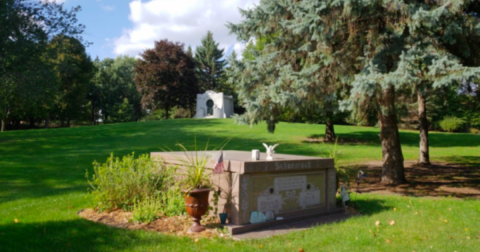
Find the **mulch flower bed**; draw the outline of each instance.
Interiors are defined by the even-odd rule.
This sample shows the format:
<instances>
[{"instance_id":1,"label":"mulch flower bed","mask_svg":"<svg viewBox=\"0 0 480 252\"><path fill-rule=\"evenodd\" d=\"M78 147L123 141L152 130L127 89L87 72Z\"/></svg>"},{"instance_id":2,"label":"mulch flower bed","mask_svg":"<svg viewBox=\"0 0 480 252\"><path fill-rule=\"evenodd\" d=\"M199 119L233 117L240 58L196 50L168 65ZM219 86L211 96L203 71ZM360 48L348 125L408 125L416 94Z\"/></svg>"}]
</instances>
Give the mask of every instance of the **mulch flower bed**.
<instances>
[{"instance_id":1,"label":"mulch flower bed","mask_svg":"<svg viewBox=\"0 0 480 252\"><path fill-rule=\"evenodd\" d=\"M218 218L208 216L203 218L202 219L201 223L207 230L197 233L189 232L188 229L192 224L192 220L187 216L171 216L173 217L160 216L159 219L147 224L143 223L135 223L132 219L132 213L121 210L117 210L109 212L102 212L100 213L93 209L86 209L79 211L78 215L83 218L92 221L115 227L134 230L141 229L150 231L154 231L159 233L180 236L187 236L193 238L229 238L230 236L222 227L219 222Z\"/></svg>"}]
</instances>

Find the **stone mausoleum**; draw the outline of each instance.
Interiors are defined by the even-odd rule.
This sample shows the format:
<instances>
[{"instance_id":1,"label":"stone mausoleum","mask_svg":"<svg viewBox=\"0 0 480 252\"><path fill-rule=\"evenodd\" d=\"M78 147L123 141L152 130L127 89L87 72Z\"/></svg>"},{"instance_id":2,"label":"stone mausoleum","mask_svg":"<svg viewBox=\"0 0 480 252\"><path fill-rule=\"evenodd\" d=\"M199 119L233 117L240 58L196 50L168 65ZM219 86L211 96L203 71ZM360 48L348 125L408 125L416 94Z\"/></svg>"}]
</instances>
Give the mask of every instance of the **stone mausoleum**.
<instances>
[{"instance_id":1,"label":"stone mausoleum","mask_svg":"<svg viewBox=\"0 0 480 252\"><path fill-rule=\"evenodd\" d=\"M224 95L222 92L218 93L211 90L207 90L204 94L197 94L197 100L196 113L195 118L228 118L232 116L234 112L233 107L233 97Z\"/></svg>"}]
</instances>

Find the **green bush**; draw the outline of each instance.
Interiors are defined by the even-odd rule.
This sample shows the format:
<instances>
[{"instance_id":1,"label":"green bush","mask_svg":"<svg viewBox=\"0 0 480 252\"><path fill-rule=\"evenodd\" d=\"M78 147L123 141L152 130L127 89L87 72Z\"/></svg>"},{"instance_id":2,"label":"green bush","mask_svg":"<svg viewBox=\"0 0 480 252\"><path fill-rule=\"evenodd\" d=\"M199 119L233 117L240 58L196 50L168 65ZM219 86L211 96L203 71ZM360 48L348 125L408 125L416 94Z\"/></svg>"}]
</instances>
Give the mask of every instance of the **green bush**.
<instances>
[{"instance_id":1,"label":"green bush","mask_svg":"<svg viewBox=\"0 0 480 252\"><path fill-rule=\"evenodd\" d=\"M137 223L149 223L153 221L159 217L159 214L162 208L162 205L160 201L157 197L153 196L148 198L147 198L134 204L133 208L132 217L133 221Z\"/></svg>"},{"instance_id":2,"label":"green bush","mask_svg":"<svg viewBox=\"0 0 480 252\"><path fill-rule=\"evenodd\" d=\"M191 118L192 116L189 110L177 106L172 109L170 114L170 118L174 119L179 118Z\"/></svg>"},{"instance_id":3,"label":"green bush","mask_svg":"<svg viewBox=\"0 0 480 252\"><path fill-rule=\"evenodd\" d=\"M128 99L124 97L123 103L119 103L115 104L111 112L110 111L109 122L119 123L117 122L127 122L132 121L132 118L134 110L133 105L129 103Z\"/></svg>"},{"instance_id":4,"label":"green bush","mask_svg":"<svg viewBox=\"0 0 480 252\"><path fill-rule=\"evenodd\" d=\"M94 169L94 174L90 180L87 172L87 178L93 190L91 192L97 208L100 211L107 210L122 209L127 210L131 208L135 202L139 202L150 197L167 183L172 173L169 168L165 167L162 162L153 162L148 155L142 155L135 159L134 154L125 156L121 159L111 154L106 163L102 164L95 162L93 163Z\"/></svg>"},{"instance_id":5,"label":"green bush","mask_svg":"<svg viewBox=\"0 0 480 252\"><path fill-rule=\"evenodd\" d=\"M452 132L461 130L464 125L464 120L456 117L452 117L448 116L446 117L444 117L444 118L439 124L443 131Z\"/></svg>"},{"instance_id":6,"label":"green bush","mask_svg":"<svg viewBox=\"0 0 480 252\"><path fill-rule=\"evenodd\" d=\"M190 118L193 116L188 109L183 108L176 106L174 107L169 109L169 118L173 119L180 118ZM145 121L151 121L164 120L165 118L165 110L163 109L158 109L154 111L152 111L147 115L144 118Z\"/></svg>"},{"instance_id":7,"label":"green bush","mask_svg":"<svg viewBox=\"0 0 480 252\"><path fill-rule=\"evenodd\" d=\"M480 111L474 114L470 117L470 126L474 128L480 128Z\"/></svg>"},{"instance_id":8,"label":"green bush","mask_svg":"<svg viewBox=\"0 0 480 252\"><path fill-rule=\"evenodd\" d=\"M173 185L175 186L171 186L167 189L166 187L160 194L161 199L162 203L162 207L161 211L164 215L169 216L174 216L185 215L186 211L185 204L184 195L181 191L179 186L177 185Z\"/></svg>"},{"instance_id":9,"label":"green bush","mask_svg":"<svg viewBox=\"0 0 480 252\"><path fill-rule=\"evenodd\" d=\"M480 132L480 130L476 128L470 128L469 131L471 134L479 134Z\"/></svg>"},{"instance_id":10,"label":"green bush","mask_svg":"<svg viewBox=\"0 0 480 252\"><path fill-rule=\"evenodd\" d=\"M160 109L150 112L150 114L146 115L144 118L145 121L153 121L164 120L165 118L165 113L164 109Z\"/></svg>"}]
</instances>

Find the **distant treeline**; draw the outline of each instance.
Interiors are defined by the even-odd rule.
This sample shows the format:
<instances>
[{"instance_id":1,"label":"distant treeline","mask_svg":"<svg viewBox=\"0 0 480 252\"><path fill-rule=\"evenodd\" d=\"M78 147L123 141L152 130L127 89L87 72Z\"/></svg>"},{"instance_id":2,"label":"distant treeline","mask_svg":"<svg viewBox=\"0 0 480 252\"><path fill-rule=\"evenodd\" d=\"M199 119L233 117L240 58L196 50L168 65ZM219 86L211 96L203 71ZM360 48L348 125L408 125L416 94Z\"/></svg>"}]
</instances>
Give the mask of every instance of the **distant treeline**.
<instances>
[{"instance_id":1,"label":"distant treeline","mask_svg":"<svg viewBox=\"0 0 480 252\"><path fill-rule=\"evenodd\" d=\"M331 125L331 136L335 137L333 124L351 124L373 126L378 124L379 107L373 103L363 102L361 109L341 110L339 104L350 92L351 84L340 77L345 75L340 71L348 61L348 55L335 61L323 57L328 54L319 50L313 59L306 54L290 55L291 51L282 51L283 45L278 43L289 36L286 32L272 32L249 42L240 60L234 52L227 58L209 32L203 37L195 51L179 42L164 40L156 41L151 49L146 50L136 58L128 56L92 60L84 48L90 44L81 38L85 26L77 23L75 16L80 7L65 10L62 5L51 3L37 3L21 0L6 0L0 7L1 28L0 35L0 109L1 130L47 127L67 127L73 124L80 125L191 117L195 114L196 95L209 89L235 96L235 113L241 114L247 109L251 122L266 120L272 133L277 121L320 123ZM480 128L480 90L475 80L454 85L444 85L434 89L425 89L429 99L424 100L429 129L452 131L466 131L471 128ZM417 87L397 93L395 105L399 127L415 129L419 127L419 106L415 92L421 89ZM324 59L327 65L311 75L308 62L316 59L320 64ZM291 68L280 67L280 60ZM274 56L278 58L275 62L269 58ZM350 71L358 66L352 65ZM307 43L302 40L298 44Z\"/></svg>"}]
</instances>

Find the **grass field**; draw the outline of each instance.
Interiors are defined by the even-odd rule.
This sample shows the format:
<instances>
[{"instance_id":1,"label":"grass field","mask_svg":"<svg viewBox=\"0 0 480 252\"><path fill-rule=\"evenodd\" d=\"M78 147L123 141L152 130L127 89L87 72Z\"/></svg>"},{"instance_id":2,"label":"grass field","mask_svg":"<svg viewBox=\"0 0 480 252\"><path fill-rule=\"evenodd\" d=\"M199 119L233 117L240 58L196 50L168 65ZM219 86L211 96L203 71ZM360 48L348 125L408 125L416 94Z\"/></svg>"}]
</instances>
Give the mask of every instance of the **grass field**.
<instances>
[{"instance_id":1,"label":"grass field","mask_svg":"<svg viewBox=\"0 0 480 252\"><path fill-rule=\"evenodd\" d=\"M480 246L480 203L475 200L463 200L452 198L421 198L359 194L355 202L363 216L301 232L260 240L237 242L229 240L215 240L202 239L196 243L188 238L160 235L152 232L123 230L109 227L83 220L76 215L76 211L93 206L87 195L86 171L92 172L92 161L104 162L111 152L122 155L133 152L140 154L167 148L176 149L175 144L180 143L192 149L195 134L200 146L209 139L211 147L217 145L227 138L232 138L226 148L240 150L263 149L261 142L282 144L275 150L279 153L299 154L314 156L326 156L329 145L307 142L307 137L323 135L324 125L279 123L275 134L268 134L264 123L253 127L234 125L232 120L169 120L165 121L119 124L72 128L7 132L0 134L0 251L234 251L297 251L300 247L307 251L477 251ZM381 148L377 128L346 126L336 126L336 134L345 141L338 143L341 154L340 164L347 167L372 160L381 160ZM430 133L431 159L435 161L463 162L480 168L480 135L435 133ZM406 160L415 160L418 156L418 133L414 131L401 131L401 139L403 152ZM381 222L379 229L374 225L377 220ZM389 226L390 220L395 220L395 225Z\"/></svg>"}]
</instances>

